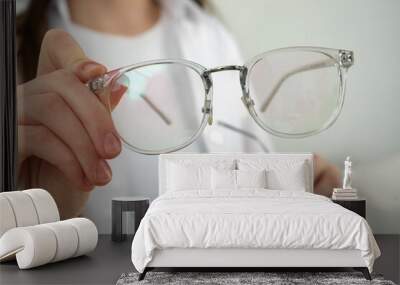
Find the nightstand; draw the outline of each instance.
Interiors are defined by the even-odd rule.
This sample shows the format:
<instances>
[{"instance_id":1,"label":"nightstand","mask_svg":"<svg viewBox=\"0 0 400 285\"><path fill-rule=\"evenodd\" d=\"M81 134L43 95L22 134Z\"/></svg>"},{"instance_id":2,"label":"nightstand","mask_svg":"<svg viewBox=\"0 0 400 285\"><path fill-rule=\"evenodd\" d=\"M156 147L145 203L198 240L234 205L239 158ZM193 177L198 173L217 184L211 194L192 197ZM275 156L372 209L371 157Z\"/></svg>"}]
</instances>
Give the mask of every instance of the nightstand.
<instances>
[{"instance_id":1,"label":"nightstand","mask_svg":"<svg viewBox=\"0 0 400 285\"><path fill-rule=\"evenodd\" d=\"M135 213L135 231L138 229L139 225L147 210L149 206L150 199L146 197L128 196L130 197L116 197L112 199L112 240L120 242L126 239L126 234L123 234L122 229L122 216L123 212L131 212L131 211Z\"/></svg>"},{"instance_id":2,"label":"nightstand","mask_svg":"<svg viewBox=\"0 0 400 285\"><path fill-rule=\"evenodd\" d=\"M333 202L340 205L345 208L356 213L364 218L366 218L366 199L358 198L360 199L350 200L340 200L332 199Z\"/></svg>"}]
</instances>

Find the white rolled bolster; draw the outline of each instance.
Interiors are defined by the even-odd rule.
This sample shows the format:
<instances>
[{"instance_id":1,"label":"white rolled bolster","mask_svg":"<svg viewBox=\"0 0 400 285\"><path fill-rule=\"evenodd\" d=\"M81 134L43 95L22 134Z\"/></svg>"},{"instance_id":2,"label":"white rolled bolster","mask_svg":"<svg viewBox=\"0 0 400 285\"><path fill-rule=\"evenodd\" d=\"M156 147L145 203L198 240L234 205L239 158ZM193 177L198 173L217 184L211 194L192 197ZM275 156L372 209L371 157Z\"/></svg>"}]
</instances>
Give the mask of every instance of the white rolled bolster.
<instances>
[{"instance_id":1,"label":"white rolled bolster","mask_svg":"<svg viewBox=\"0 0 400 285\"><path fill-rule=\"evenodd\" d=\"M15 218L17 227L31 226L39 223L37 213L33 202L29 195L21 191L14 191L12 192L2 192L0 195L8 200L13 211Z\"/></svg>"},{"instance_id":2,"label":"white rolled bolster","mask_svg":"<svg viewBox=\"0 0 400 285\"><path fill-rule=\"evenodd\" d=\"M33 189L24 190L23 192L29 195L33 202L38 216L39 224L49 223L61 220L60 219L58 209L54 199L53 198L50 193L42 189L37 188Z\"/></svg>"},{"instance_id":3,"label":"white rolled bolster","mask_svg":"<svg viewBox=\"0 0 400 285\"><path fill-rule=\"evenodd\" d=\"M10 229L16 227L32 226L34 225L58 221L60 220L58 209L56 204L50 193L42 189L27 189L29 190L5 192L0 193L0 236Z\"/></svg>"},{"instance_id":4,"label":"white rolled bolster","mask_svg":"<svg viewBox=\"0 0 400 285\"><path fill-rule=\"evenodd\" d=\"M26 227L15 228L8 231L0 238L0 261L8 259L14 255L16 255L17 262L20 269L26 269L39 266L47 263L60 261L65 259L82 255L91 251L96 247L98 239L98 233L94 223L87 219L83 218L76 218L68 220Z\"/></svg>"},{"instance_id":5,"label":"white rolled bolster","mask_svg":"<svg viewBox=\"0 0 400 285\"><path fill-rule=\"evenodd\" d=\"M56 252L53 259L50 261L55 262L70 258L74 255L78 247L78 241L79 239L78 234L72 227L69 223L63 222L59 222L44 224L43 226L48 228L52 231L56 238L57 244Z\"/></svg>"},{"instance_id":6,"label":"white rolled bolster","mask_svg":"<svg viewBox=\"0 0 400 285\"><path fill-rule=\"evenodd\" d=\"M94 250L97 245L98 239L98 232L96 227L94 223L88 219L82 218L72 218L74 219L65 220L66 223L70 223L74 227L78 234L78 247L74 255L74 257L82 255Z\"/></svg>"},{"instance_id":7,"label":"white rolled bolster","mask_svg":"<svg viewBox=\"0 0 400 285\"><path fill-rule=\"evenodd\" d=\"M8 199L3 196L0 195L0 237L6 232L10 229L14 228L17 226L13 210Z\"/></svg>"},{"instance_id":8,"label":"white rolled bolster","mask_svg":"<svg viewBox=\"0 0 400 285\"><path fill-rule=\"evenodd\" d=\"M56 238L53 232L48 228L38 225L26 227L15 228L8 231L0 238L0 260L8 259L14 255L16 255L17 262L20 269L26 269L42 265L50 262L53 258L56 252L57 246Z\"/></svg>"}]
</instances>

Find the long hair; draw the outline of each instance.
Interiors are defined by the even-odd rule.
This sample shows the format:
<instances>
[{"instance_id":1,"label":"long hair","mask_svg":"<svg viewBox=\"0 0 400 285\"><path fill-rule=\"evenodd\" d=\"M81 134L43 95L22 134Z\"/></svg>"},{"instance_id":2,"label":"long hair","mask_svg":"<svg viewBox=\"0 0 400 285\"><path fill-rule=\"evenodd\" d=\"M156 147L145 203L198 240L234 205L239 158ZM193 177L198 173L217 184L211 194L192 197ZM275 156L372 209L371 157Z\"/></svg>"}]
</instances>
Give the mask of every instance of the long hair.
<instances>
[{"instance_id":1,"label":"long hair","mask_svg":"<svg viewBox=\"0 0 400 285\"><path fill-rule=\"evenodd\" d=\"M49 6L52 0L31 0L26 10L22 14L17 17L16 25L18 45L18 49L17 58L19 70L19 74L23 82L28 81L35 78L37 69L39 53L40 53L41 43L45 34L49 30L48 21L48 16L47 14ZM205 6L205 0L190 0L193 1L201 7Z\"/></svg>"}]
</instances>

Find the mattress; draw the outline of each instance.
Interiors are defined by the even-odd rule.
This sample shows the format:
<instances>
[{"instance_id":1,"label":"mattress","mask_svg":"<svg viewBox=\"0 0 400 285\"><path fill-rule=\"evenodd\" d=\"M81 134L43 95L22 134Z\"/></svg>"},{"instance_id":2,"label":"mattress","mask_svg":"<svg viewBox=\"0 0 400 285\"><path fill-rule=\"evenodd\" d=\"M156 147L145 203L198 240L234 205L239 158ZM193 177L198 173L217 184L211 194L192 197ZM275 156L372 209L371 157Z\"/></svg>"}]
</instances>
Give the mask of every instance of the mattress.
<instances>
[{"instance_id":1,"label":"mattress","mask_svg":"<svg viewBox=\"0 0 400 285\"><path fill-rule=\"evenodd\" d=\"M238 191L232 191L228 189L215 192L204 190L192 190L168 192L155 199L142 221L137 231L132 244L132 261L137 271L142 272L153 258L156 250L177 248L182 249L219 249L223 248L268 249L306 249L359 250L366 266L372 271L374 260L381 254L367 222L360 216L332 202L328 198L307 192L295 191L284 191L260 189L242 189Z\"/></svg>"}]
</instances>

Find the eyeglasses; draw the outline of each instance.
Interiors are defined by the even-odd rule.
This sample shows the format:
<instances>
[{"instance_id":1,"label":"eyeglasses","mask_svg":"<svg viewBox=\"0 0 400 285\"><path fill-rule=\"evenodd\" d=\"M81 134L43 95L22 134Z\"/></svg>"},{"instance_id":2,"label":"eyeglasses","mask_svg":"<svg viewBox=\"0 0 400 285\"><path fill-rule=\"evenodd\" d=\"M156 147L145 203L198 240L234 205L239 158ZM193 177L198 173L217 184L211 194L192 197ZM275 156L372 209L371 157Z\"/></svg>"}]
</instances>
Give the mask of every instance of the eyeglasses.
<instances>
[{"instance_id":1,"label":"eyeglasses","mask_svg":"<svg viewBox=\"0 0 400 285\"><path fill-rule=\"evenodd\" d=\"M241 100L255 122L266 132L280 137L293 138L307 137L321 132L333 124L338 117L344 102L345 84L347 71L353 64L353 51L314 47L291 47L273 50L256 56L243 66L235 65L224 66L208 69L192 61L168 59L144 62L114 70L88 83L89 88L97 95L110 111L116 128L123 142L134 151L145 154L158 154L176 151L190 145L200 136L207 124L213 125L213 105L212 92L213 86L212 73L224 71L238 71L242 92Z\"/></svg>"}]
</instances>

